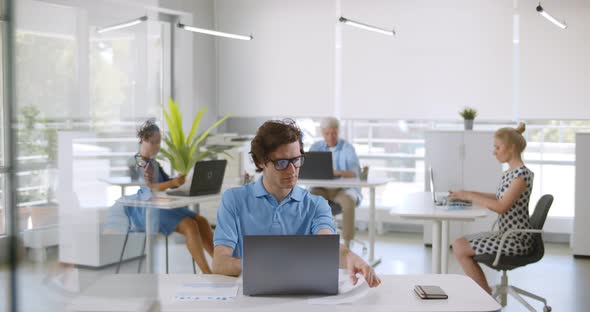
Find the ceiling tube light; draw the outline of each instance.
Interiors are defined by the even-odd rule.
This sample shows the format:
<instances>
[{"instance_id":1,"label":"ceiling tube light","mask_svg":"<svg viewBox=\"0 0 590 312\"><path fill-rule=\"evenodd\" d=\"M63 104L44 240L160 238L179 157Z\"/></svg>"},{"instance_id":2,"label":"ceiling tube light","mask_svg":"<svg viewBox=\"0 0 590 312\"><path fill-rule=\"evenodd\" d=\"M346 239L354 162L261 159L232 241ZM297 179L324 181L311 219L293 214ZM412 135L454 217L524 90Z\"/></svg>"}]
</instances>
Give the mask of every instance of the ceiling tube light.
<instances>
[{"instance_id":1,"label":"ceiling tube light","mask_svg":"<svg viewBox=\"0 0 590 312\"><path fill-rule=\"evenodd\" d=\"M148 16L143 16L136 19L113 25L99 28L98 27L97 32L101 34L110 31L114 30L128 27L133 26L139 24L148 20Z\"/></svg>"},{"instance_id":2,"label":"ceiling tube light","mask_svg":"<svg viewBox=\"0 0 590 312\"><path fill-rule=\"evenodd\" d=\"M536 8L536 11L545 18L554 24L562 29L566 29L567 27L567 25L566 24L559 21L554 17L545 11L542 7L540 3L539 4Z\"/></svg>"},{"instance_id":3,"label":"ceiling tube light","mask_svg":"<svg viewBox=\"0 0 590 312\"><path fill-rule=\"evenodd\" d=\"M386 35L393 36L397 35L394 29L390 30L380 28L372 26L362 23L353 21L343 17L340 17L338 21L342 22L347 25L367 30L383 34Z\"/></svg>"},{"instance_id":4,"label":"ceiling tube light","mask_svg":"<svg viewBox=\"0 0 590 312\"><path fill-rule=\"evenodd\" d=\"M222 32L194 27L185 25L181 23L176 24L179 28L198 33L206 34L216 36L229 38L243 40L252 40L253 38L252 36L240 35Z\"/></svg>"}]
</instances>

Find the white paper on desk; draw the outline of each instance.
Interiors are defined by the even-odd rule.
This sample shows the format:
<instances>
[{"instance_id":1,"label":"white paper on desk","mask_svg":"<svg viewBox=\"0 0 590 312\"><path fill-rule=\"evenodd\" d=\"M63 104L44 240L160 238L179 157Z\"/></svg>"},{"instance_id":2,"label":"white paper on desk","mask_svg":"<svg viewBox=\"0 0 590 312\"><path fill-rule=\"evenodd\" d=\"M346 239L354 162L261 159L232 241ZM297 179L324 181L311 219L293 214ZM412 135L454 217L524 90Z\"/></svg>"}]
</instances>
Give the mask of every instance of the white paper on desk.
<instances>
[{"instance_id":1,"label":"white paper on desk","mask_svg":"<svg viewBox=\"0 0 590 312\"><path fill-rule=\"evenodd\" d=\"M174 298L175 301L232 301L237 295L239 287L239 284L234 282L228 283L217 283L196 282L192 283L186 283L177 288Z\"/></svg>"},{"instance_id":2,"label":"white paper on desk","mask_svg":"<svg viewBox=\"0 0 590 312\"><path fill-rule=\"evenodd\" d=\"M71 312L116 312L146 312L150 310L155 300L148 298L127 298L123 299L119 298L111 298L87 296L79 296L66 306L66 311Z\"/></svg>"},{"instance_id":3,"label":"white paper on desk","mask_svg":"<svg viewBox=\"0 0 590 312\"><path fill-rule=\"evenodd\" d=\"M330 305L343 304L353 303L366 296L369 291L369 287L364 278L365 277L360 276L358 280L356 285L352 285L352 282L348 276L339 281L339 293L338 295L307 299L308 304L326 304Z\"/></svg>"}]
</instances>

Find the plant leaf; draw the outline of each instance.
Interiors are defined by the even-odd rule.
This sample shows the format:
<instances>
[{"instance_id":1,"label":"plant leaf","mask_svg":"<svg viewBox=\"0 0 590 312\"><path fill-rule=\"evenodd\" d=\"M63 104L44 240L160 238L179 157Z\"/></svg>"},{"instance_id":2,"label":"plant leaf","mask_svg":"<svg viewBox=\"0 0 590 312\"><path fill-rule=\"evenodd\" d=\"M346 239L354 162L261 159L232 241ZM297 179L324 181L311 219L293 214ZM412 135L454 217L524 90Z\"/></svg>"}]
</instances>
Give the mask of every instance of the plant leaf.
<instances>
[{"instance_id":1,"label":"plant leaf","mask_svg":"<svg viewBox=\"0 0 590 312\"><path fill-rule=\"evenodd\" d=\"M194 135L196 132L201 120L203 115L206 110L206 107L205 107L198 112L196 117L193 122L191 129L185 143L188 144L190 144L193 139Z\"/></svg>"},{"instance_id":2,"label":"plant leaf","mask_svg":"<svg viewBox=\"0 0 590 312\"><path fill-rule=\"evenodd\" d=\"M204 132L195 140L197 141L192 143L195 144L199 144L206 138L210 131L217 127L218 126L224 121L231 116L229 115L227 115L223 117L216 122Z\"/></svg>"},{"instance_id":3,"label":"plant leaf","mask_svg":"<svg viewBox=\"0 0 590 312\"><path fill-rule=\"evenodd\" d=\"M181 153L175 145L171 142L169 138L165 137L164 140L166 142L167 146L168 149L166 151L169 155L170 157L166 156L168 157L170 161L172 166L176 171L181 172L185 170L181 157Z\"/></svg>"},{"instance_id":4,"label":"plant leaf","mask_svg":"<svg viewBox=\"0 0 590 312\"><path fill-rule=\"evenodd\" d=\"M175 125L175 121L165 109L163 106L162 108L169 130L166 135L170 137L171 141L175 143L174 145L177 145L178 140L177 136L177 132L175 130L176 126ZM171 99L169 99L169 106L172 105Z\"/></svg>"},{"instance_id":5,"label":"plant leaf","mask_svg":"<svg viewBox=\"0 0 590 312\"><path fill-rule=\"evenodd\" d=\"M171 112L173 119L175 119L176 124L176 128L178 136L178 138L180 142L184 142L184 138L185 138L183 130L182 121L182 117L179 110L177 102L173 100L171 100L172 105L170 107Z\"/></svg>"},{"instance_id":6,"label":"plant leaf","mask_svg":"<svg viewBox=\"0 0 590 312\"><path fill-rule=\"evenodd\" d=\"M174 170L178 171L177 166L177 165L174 158L169 152L164 149L160 149L161 153L167 158L171 165Z\"/></svg>"},{"instance_id":7,"label":"plant leaf","mask_svg":"<svg viewBox=\"0 0 590 312\"><path fill-rule=\"evenodd\" d=\"M199 160L203 158L207 155L207 151L204 151L199 153L195 156L194 156L191 162L191 163L193 167Z\"/></svg>"},{"instance_id":8,"label":"plant leaf","mask_svg":"<svg viewBox=\"0 0 590 312\"><path fill-rule=\"evenodd\" d=\"M231 157L228 153L213 149L209 149L198 153L199 146L212 130L218 126L230 116L228 115L224 116L196 138L195 135L204 114L207 108L200 109L192 123L191 129L186 138L184 135L182 121L182 116L178 107L178 103L169 97L168 106L168 112L163 106L162 108L169 131L162 137L166 145L166 149L161 149L163 155L169 159L170 163L175 170L181 174L187 174L193 167L198 160L209 155L213 155L223 153Z\"/></svg>"}]
</instances>

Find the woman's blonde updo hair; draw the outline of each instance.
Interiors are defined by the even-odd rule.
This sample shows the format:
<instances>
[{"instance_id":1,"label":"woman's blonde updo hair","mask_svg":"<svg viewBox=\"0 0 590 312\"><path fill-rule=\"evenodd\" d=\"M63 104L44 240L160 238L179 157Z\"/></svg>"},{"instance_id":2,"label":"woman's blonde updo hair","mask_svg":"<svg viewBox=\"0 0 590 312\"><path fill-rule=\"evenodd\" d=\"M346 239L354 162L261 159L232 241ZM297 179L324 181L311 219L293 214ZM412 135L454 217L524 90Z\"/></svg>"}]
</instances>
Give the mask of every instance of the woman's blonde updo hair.
<instances>
[{"instance_id":1,"label":"woman's blonde updo hair","mask_svg":"<svg viewBox=\"0 0 590 312\"><path fill-rule=\"evenodd\" d=\"M520 122L516 128L506 127L498 129L495 133L495 138L501 140L504 144L509 145L514 144L516 150L519 154L523 152L527 144L525 139L522 134L525 131L526 127L524 123Z\"/></svg>"}]
</instances>

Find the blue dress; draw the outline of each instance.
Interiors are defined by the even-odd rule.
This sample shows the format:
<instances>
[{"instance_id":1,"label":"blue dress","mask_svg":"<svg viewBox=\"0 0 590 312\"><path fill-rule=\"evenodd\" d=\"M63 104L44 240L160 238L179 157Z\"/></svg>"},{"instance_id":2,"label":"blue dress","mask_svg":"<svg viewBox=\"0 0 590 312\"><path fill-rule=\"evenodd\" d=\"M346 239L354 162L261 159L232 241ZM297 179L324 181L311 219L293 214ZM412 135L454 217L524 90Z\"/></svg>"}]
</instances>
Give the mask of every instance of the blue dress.
<instances>
[{"instance_id":1,"label":"blue dress","mask_svg":"<svg viewBox=\"0 0 590 312\"><path fill-rule=\"evenodd\" d=\"M174 232L180 222L187 217L194 218L197 214L186 207L170 209L152 209L150 219L152 233L157 231L166 236ZM131 227L131 231L138 232L145 232L145 207L124 207L125 212L129 218ZM149 187L143 182L136 195L131 195L139 199L146 199L151 197L152 193ZM160 183L172 180L155 160L151 163L158 169L157 182ZM143 168L140 176L140 180L143 180Z\"/></svg>"}]
</instances>

